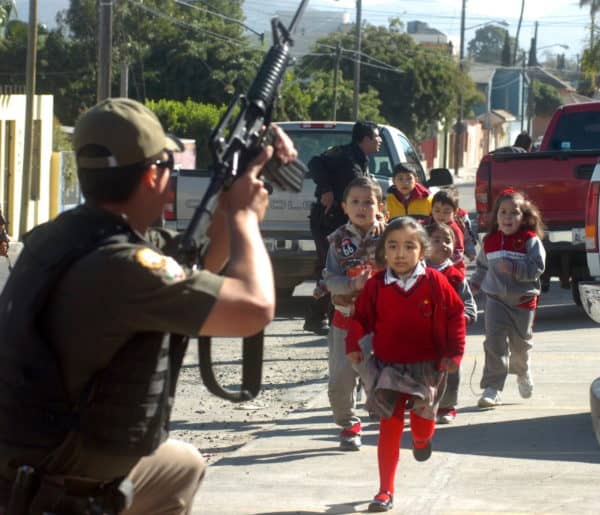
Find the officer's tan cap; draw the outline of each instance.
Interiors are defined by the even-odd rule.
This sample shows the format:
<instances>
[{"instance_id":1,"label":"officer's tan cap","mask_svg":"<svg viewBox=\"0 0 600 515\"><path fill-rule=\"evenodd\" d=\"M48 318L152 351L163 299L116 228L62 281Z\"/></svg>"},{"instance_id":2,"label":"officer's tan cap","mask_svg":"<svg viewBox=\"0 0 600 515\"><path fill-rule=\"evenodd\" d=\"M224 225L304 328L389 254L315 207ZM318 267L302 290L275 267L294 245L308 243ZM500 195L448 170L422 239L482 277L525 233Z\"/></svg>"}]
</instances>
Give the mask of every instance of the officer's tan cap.
<instances>
[{"instance_id":1,"label":"officer's tan cap","mask_svg":"<svg viewBox=\"0 0 600 515\"><path fill-rule=\"evenodd\" d=\"M121 167L141 163L158 154L163 150L182 151L182 145L177 139L165 133L160 122L154 113L137 101L126 98L109 98L99 103L84 113L76 122L73 138L73 145L77 158L78 167L91 169L112 168ZM110 155L103 157L87 157L79 155L79 151L86 145L93 145L104 147Z\"/></svg>"}]
</instances>

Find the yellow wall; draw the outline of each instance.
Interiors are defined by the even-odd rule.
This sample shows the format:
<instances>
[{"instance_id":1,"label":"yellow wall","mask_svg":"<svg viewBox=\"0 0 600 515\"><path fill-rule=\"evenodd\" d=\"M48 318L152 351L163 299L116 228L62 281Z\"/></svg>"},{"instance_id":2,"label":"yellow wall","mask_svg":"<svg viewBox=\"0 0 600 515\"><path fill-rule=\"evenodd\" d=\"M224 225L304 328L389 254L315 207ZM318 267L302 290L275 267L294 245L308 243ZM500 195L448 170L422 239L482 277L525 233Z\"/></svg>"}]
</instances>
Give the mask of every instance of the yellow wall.
<instances>
[{"instance_id":1,"label":"yellow wall","mask_svg":"<svg viewBox=\"0 0 600 515\"><path fill-rule=\"evenodd\" d=\"M23 160L25 140L26 95L0 95L0 207L9 223L9 231L12 237L19 238L19 223L21 211L21 198L23 170ZM32 175L39 169L40 199L35 201L29 201L27 227L29 229L38 224L48 220L51 212L50 205L50 166L52 151L53 123L53 97L49 95L36 95L33 108L34 120L40 122L39 144L40 148L38 161L32 164ZM8 138L8 133L14 137Z\"/></svg>"}]
</instances>

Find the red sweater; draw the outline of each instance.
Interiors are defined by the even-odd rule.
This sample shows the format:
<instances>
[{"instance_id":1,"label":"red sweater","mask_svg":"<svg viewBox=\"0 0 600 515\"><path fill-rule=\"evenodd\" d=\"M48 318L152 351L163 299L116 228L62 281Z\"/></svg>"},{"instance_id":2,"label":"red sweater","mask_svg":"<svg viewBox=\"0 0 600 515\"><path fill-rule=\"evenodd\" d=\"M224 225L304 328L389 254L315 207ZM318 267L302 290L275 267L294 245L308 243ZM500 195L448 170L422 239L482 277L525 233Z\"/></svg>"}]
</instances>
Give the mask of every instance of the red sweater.
<instances>
[{"instance_id":1,"label":"red sweater","mask_svg":"<svg viewBox=\"0 0 600 515\"><path fill-rule=\"evenodd\" d=\"M441 273L428 268L425 275L420 276L413 287L405 292L396 284L384 285L385 271L380 271L368 280L355 302L355 311L351 321L346 339L346 352L360 351L359 340L366 334L373 333L373 352L378 359L387 363L411 363L425 361L437 361L445 356L460 364L464 349L466 334L463 302L448 281Z\"/></svg>"},{"instance_id":2,"label":"red sweater","mask_svg":"<svg viewBox=\"0 0 600 515\"><path fill-rule=\"evenodd\" d=\"M464 260L464 234L463 230L460 226L456 221L453 221L448 224L453 231L455 237L454 248L454 252L451 258L454 265L462 272L464 277L466 270L466 266Z\"/></svg>"},{"instance_id":3,"label":"red sweater","mask_svg":"<svg viewBox=\"0 0 600 515\"><path fill-rule=\"evenodd\" d=\"M464 280L465 276L464 270L459 269L456 264L452 264L439 272L444 275L452 286L457 291Z\"/></svg>"}]
</instances>

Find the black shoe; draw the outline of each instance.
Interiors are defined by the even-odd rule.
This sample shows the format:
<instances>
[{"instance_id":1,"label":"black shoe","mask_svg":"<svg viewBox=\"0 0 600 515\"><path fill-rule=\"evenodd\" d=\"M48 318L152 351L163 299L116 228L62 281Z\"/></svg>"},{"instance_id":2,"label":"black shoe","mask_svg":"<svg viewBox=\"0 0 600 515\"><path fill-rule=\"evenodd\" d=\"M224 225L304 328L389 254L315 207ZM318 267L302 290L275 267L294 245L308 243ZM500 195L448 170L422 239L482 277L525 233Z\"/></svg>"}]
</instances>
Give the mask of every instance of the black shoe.
<instances>
[{"instance_id":1,"label":"black shoe","mask_svg":"<svg viewBox=\"0 0 600 515\"><path fill-rule=\"evenodd\" d=\"M373 501L369 504L368 509L369 512L385 512L391 510L393 507L393 497L391 493L387 492L380 492L374 497Z\"/></svg>"},{"instance_id":2,"label":"black shoe","mask_svg":"<svg viewBox=\"0 0 600 515\"><path fill-rule=\"evenodd\" d=\"M326 320L322 320L306 319L303 328L304 332L305 331L314 333L321 336L327 335L329 331L329 325Z\"/></svg>"},{"instance_id":3,"label":"black shoe","mask_svg":"<svg viewBox=\"0 0 600 515\"><path fill-rule=\"evenodd\" d=\"M431 439L429 440L426 446L418 448L414 446L414 441L413 444L413 455L417 461L425 461L429 459L432 453Z\"/></svg>"}]
</instances>

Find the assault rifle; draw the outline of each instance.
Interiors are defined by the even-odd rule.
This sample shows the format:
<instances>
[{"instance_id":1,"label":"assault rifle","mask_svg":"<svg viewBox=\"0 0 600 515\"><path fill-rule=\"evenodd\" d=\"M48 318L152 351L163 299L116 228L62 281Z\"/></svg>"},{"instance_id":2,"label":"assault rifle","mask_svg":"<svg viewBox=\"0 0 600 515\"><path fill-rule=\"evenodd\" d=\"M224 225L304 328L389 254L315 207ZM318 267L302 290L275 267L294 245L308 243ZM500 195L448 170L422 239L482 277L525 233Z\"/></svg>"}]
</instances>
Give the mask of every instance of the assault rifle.
<instances>
[{"instance_id":1,"label":"assault rifle","mask_svg":"<svg viewBox=\"0 0 600 515\"><path fill-rule=\"evenodd\" d=\"M290 47L293 43L292 35L309 1L302 0L288 29L276 17L271 20L274 42L265 57L246 95L240 95L232 102L211 135L209 146L213 160L211 181L205 193L181 239L178 259L192 268L196 267L208 244L207 232L221 191L228 188L239 174L244 173L248 164L270 140L272 134L269 129L276 97L290 59ZM259 392L261 385L263 349L263 332L243 340L243 355L242 384L239 392L227 390L221 387L215 377L212 366L210 337L198 337L198 349L200 373L207 390L218 396L231 401L240 402L254 398ZM267 181L287 190L300 192L306 168L300 163L296 162L283 166L272 160L264 167L263 176Z\"/></svg>"}]
</instances>

